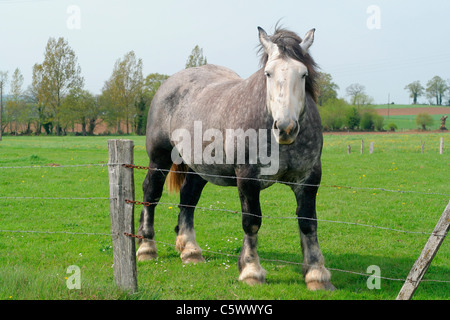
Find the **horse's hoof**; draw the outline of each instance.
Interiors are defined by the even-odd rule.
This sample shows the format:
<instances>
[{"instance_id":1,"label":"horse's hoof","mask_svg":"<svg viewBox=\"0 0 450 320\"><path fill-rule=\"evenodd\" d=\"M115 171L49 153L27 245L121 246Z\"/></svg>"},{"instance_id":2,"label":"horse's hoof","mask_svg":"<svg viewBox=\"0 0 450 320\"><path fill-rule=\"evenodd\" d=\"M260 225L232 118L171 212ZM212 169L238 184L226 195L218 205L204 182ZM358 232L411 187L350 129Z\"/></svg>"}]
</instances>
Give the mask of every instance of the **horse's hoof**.
<instances>
[{"instance_id":1,"label":"horse's hoof","mask_svg":"<svg viewBox=\"0 0 450 320\"><path fill-rule=\"evenodd\" d=\"M187 253L181 254L181 259L183 263L188 264L194 264L206 262L201 253L197 252L189 252Z\"/></svg>"},{"instance_id":2,"label":"horse's hoof","mask_svg":"<svg viewBox=\"0 0 450 320\"><path fill-rule=\"evenodd\" d=\"M337 289L328 281L324 282L315 281L311 281L307 283L307 288L312 291L323 290L329 291L333 291Z\"/></svg>"},{"instance_id":3,"label":"horse's hoof","mask_svg":"<svg viewBox=\"0 0 450 320\"><path fill-rule=\"evenodd\" d=\"M336 288L332 285L330 280L331 276L330 272L323 266L320 266L313 268L308 271L305 276L305 282L309 290L314 291L319 290L323 290L334 291Z\"/></svg>"},{"instance_id":4,"label":"horse's hoof","mask_svg":"<svg viewBox=\"0 0 450 320\"><path fill-rule=\"evenodd\" d=\"M157 254L155 253L149 253L147 254L138 254L137 257L137 261L144 261L153 260L157 259Z\"/></svg>"},{"instance_id":5,"label":"horse's hoof","mask_svg":"<svg viewBox=\"0 0 450 320\"><path fill-rule=\"evenodd\" d=\"M241 281L249 285L250 286L261 285L265 283L265 281L260 279L254 278L250 278L252 277L244 279Z\"/></svg>"},{"instance_id":6,"label":"horse's hoof","mask_svg":"<svg viewBox=\"0 0 450 320\"><path fill-rule=\"evenodd\" d=\"M140 246L136 253L137 259L137 261L155 260L157 257L156 247L154 243L144 242L140 245Z\"/></svg>"}]
</instances>

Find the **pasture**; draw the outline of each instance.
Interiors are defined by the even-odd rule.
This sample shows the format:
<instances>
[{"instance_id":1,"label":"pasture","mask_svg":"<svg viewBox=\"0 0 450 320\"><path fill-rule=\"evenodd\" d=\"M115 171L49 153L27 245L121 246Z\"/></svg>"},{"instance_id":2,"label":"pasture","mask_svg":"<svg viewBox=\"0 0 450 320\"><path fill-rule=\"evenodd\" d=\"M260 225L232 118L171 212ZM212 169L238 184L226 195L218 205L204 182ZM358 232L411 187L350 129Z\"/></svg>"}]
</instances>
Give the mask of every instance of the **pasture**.
<instances>
[{"instance_id":1,"label":"pasture","mask_svg":"<svg viewBox=\"0 0 450 320\"><path fill-rule=\"evenodd\" d=\"M441 116L450 114L450 107L446 106L435 106L413 105L376 105L374 106L378 113L384 117L384 128L387 129L389 124L392 123L397 124L397 131L403 131L420 129L420 125L416 125L416 118L418 113L426 113L430 114L433 120L433 124L427 127L428 130L439 130L441 123ZM449 126L447 121L447 127Z\"/></svg>"},{"instance_id":2,"label":"pasture","mask_svg":"<svg viewBox=\"0 0 450 320\"><path fill-rule=\"evenodd\" d=\"M107 140L119 137L4 137L0 144L0 300L38 299L262 299L395 299L403 283L449 200L450 162L450 133L436 134L326 135L322 159L323 177L318 193L318 236L326 266L332 273L332 282L338 290L331 292L311 292L307 290L301 272L301 255L299 234L295 214L296 205L293 193L287 186L276 185L261 192L263 220L259 236L258 253L267 272L267 284L254 287L238 282L237 260L243 239L240 214L231 211L241 211L237 189L207 185L198 206L195 223L197 242L204 251L205 264L183 265L174 248L178 209L178 195L170 195L165 191L156 212L155 226L158 255L157 261L137 262L139 293L128 295L115 288L112 265L113 261L110 232L108 177L107 162ZM424 279L450 281L450 246L447 239L440 248ZM450 298L450 284L446 282L422 282L413 299L445 300ZM66 282L70 274L66 270L73 264L81 269L81 289L67 289ZM135 143L135 164L146 165L145 138L132 136ZM380 289L368 289L367 267L377 265L381 272ZM142 199L141 184L145 176L145 171L135 170L136 200ZM444 137L446 146L443 156L439 154L439 137ZM58 165L62 167L10 168L4 167ZM141 207L135 208L135 222L137 231ZM363 154L358 153L361 139L365 141L366 149ZM375 152L369 155L368 146L373 140ZM420 151L421 138L425 143L425 154ZM96 166L63 167L90 163ZM10 199L6 197L36 197L32 199ZM346 154L349 143L352 147L352 154ZM23 233L9 231L40 231Z\"/></svg>"}]
</instances>

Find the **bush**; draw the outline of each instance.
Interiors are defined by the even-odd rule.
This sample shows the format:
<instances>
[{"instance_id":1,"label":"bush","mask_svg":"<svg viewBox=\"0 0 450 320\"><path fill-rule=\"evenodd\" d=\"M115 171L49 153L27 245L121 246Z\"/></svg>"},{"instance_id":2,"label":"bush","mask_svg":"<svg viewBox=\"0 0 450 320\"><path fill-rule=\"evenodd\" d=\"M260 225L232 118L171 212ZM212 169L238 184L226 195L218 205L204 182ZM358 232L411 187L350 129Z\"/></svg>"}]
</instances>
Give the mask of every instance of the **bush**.
<instances>
[{"instance_id":1,"label":"bush","mask_svg":"<svg viewBox=\"0 0 450 320\"><path fill-rule=\"evenodd\" d=\"M427 113L421 113L416 116L416 123L417 125L421 125L423 131L427 130L426 129L426 126L431 126L433 123L434 122L432 116Z\"/></svg>"},{"instance_id":2,"label":"bush","mask_svg":"<svg viewBox=\"0 0 450 320\"><path fill-rule=\"evenodd\" d=\"M395 132L398 128L396 124L394 123L389 123L388 126L389 131Z\"/></svg>"},{"instance_id":3,"label":"bush","mask_svg":"<svg viewBox=\"0 0 450 320\"><path fill-rule=\"evenodd\" d=\"M350 107L343 99L329 99L323 105L319 107L319 112L321 116L322 125L325 130L338 130L342 128L346 123L346 114Z\"/></svg>"},{"instance_id":4,"label":"bush","mask_svg":"<svg viewBox=\"0 0 450 320\"><path fill-rule=\"evenodd\" d=\"M381 131L383 130L384 122L384 118L376 113L377 112L373 110L369 110L362 114L360 124L360 128L364 130L369 130L371 131L377 129L375 130Z\"/></svg>"},{"instance_id":5,"label":"bush","mask_svg":"<svg viewBox=\"0 0 450 320\"><path fill-rule=\"evenodd\" d=\"M350 108L346 115L346 120L345 122L347 126L350 130L354 130L354 129L358 128L359 125L361 120L361 117L356 107L351 107L353 108Z\"/></svg>"},{"instance_id":6,"label":"bush","mask_svg":"<svg viewBox=\"0 0 450 320\"><path fill-rule=\"evenodd\" d=\"M376 113L374 121L375 129L378 131L384 131L384 117Z\"/></svg>"},{"instance_id":7,"label":"bush","mask_svg":"<svg viewBox=\"0 0 450 320\"><path fill-rule=\"evenodd\" d=\"M373 116L371 113L367 112L368 113L364 113L361 117L360 124L360 128L363 130L368 130L370 131L374 129L374 125Z\"/></svg>"}]
</instances>

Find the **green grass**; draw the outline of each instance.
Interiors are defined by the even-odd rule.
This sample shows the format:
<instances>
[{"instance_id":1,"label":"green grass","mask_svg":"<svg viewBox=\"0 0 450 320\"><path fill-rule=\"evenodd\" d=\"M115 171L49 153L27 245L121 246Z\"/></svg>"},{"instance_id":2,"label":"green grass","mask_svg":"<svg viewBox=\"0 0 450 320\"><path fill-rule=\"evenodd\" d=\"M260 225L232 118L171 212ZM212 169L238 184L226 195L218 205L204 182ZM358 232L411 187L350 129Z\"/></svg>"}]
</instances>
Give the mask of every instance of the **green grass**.
<instances>
[{"instance_id":1,"label":"green grass","mask_svg":"<svg viewBox=\"0 0 450 320\"><path fill-rule=\"evenodd\" d=\"M385 128L391 123L395 123L397 126L398 130L402 131L403 130L408 130L421 129L421 126L416 124L416 115L408 115L392 116L392 115L388 117L390 118L385 117L384 124L385 122ZM440 119L443 115L430 115L433 119L433 123L431 126L427 126L428 131L429 130L438 130L440 127L441 122ZM449 109L449 114L450 112L450 107Z\"/></svg>"},{"instance_id":2,"label":"green grass","mask_svg":"<svg viewBox=\"0 0 450 320\"><path fill-rule=\"evenodd\" d=\"M237 260L243 237L240 215L229 212L197 210L195 223L198 244L205 250L206 263L197 265L183 265L173 247L178 210L175 206L159 204L155 220L156 240L162 242L158 244L158 261L137 262L139 293L128 295L114 286L112 244L110 236L94 235L0 232L0 300L35 299L262 299L394 299L402 285L401 281L381 280L381 290L369 290L366 285L367 277L338 270L346 270L364 273L370 265L380 266L382 277L405 279L429 236L324 221L319 222L318 236L327 267L332 268L332 282L339 289L334 292L309 292L304 284L300 265L284 263L280 261L302 262L297 223L292 219L264 219L259 235L258 251L267 274L267 285L251 287L238 282ZM446 134L325 136L322 186L318 192L318 219L350 222L418 232L431 232L449 200L446 195L389 192L372 189L378 187L393 190L449 194L450 164L449 147L439 156L439 138L443 135L447 147L450 135ZM0 229L38 231L88 233L109 233L109 200L0 199ZM0 197L109 197L107 167L0 169ZM59 164L64 165L107 163L107 140L115 137L5 137L0 143L0 167ZM262 192L261 199L263 215L273 217L294 217L296 204L289 187L276 185ZM199 203L200 207L240 210L237 190L208 184ZM445 240L424 278L450 281L450 245ZM422 282L414 299L450 299L450 287L448 283ZM81 270L81 290L69 290L66 285L67 267L77 265ZM146 165L145 138L131 137L135 142L135 163ZM135 170L136 199L142 199L141 185L146 172ZM178 203L177 195L169 195L165 190L161 202ZM359 154L360 139L365 140L366 152ZM368 145L373 140L375 147L374 154L368 155ZM136 229L138 224L140 210L138 206L135 211ZM420 153L420 140L425 141L425 154ZM346 146L351 144L353 152L348 156ZM220 252L231 256L213 253Z\"/></svg>"}]
</instances>

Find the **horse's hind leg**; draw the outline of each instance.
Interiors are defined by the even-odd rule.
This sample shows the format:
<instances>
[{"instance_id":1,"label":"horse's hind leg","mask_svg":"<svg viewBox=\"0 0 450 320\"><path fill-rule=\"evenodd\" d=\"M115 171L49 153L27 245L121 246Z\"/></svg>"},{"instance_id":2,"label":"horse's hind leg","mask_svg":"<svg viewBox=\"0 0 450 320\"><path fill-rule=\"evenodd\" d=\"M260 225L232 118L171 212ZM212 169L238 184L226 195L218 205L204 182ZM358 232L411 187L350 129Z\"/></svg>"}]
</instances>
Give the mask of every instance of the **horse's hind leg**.
<instances>
[{"instance_id":1,"label":"horse's hind leg","mask_svg":"<svg viewBox=\"0 0 450 320\"><path fill-rule=\"evenodd\" d=\"M317 236L316 203L316 197L321 173L320 168L314 171L306 182L306 186L296 186L292 188L297 198L297 213L300 232L301 244L303 256L303 272L305 281L308 289L313 290L333 290L336 288L330 283L331 274L324 266L324 259L318 243Z\"/></svg>"},{"instance_id":2,"label":"horse's hind leg","mask_svg":"<svg viewBox=\"0 0 450 320\"><path fill-rule=\"evenodd\" d=\"M191 170L190 170L186 177L184 182L180 190L180 206L179 204L180 211L178 219L178 224L175 228L175 232L177 233L176 244L176 249L181 253L180 257L184 263L192 263L203 262L202 251L196 242L195 238L194 223L194 213L195 207L200 199L201 193L207 181L202 178Z\"/></svg>"},{"instance_id":3,"label":"horse's hind leg","mask_svg":"<svg viewBox=\"0 0 450 320\"><path fill-rule=\"evenodd\" d=\"M138 242L140 246L137 252L137 257L138 261L142 261L154 259L157 257L156 245L154 241L154 216L156 204L160 199L163 191L163 188L167 173L156 169L169 169L171 162L158 162L150 161L150 168L144 181L143 186L144 202L152 203L148 206L144 206L141 212L140 223L138 233L139 236L144 236L145 240L139 240Z\"/></svg>"}]
</instances>

